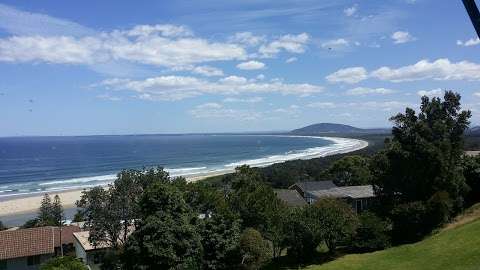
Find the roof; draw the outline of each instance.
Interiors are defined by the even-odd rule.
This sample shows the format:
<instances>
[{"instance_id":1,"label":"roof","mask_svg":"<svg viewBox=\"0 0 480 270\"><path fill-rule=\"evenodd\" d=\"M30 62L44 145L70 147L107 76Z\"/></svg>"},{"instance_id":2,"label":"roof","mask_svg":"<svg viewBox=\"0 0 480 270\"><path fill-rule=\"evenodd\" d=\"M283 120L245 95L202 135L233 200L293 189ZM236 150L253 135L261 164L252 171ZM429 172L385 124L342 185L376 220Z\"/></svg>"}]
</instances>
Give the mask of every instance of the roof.
<instances>
[{"instance_id":1,"label":"roof","mask_svg":"<svg viewBox=\"0 0 480 270\"><path fill-rule=\"evenodd\" d=\"M288 205L293 206L302 206L306 205L306 202L298 192L299 191L287 189L276 189L274 191L279 199L283 201Z\"/></svg>"},{"instance_id":2,"label":"roof","mask_svg":"<svg viewBox=\"0 0 480 270\"><path fill-rule=\"evenodd\" d=\"M337 187L325 190L310 191L309 194L317 198L325 197L344 198L350 198L354 199L375 197L372 185L364 185L362 186L351 186Z\"/></svg>"},{"instance_id":3,"label":"roof","mask_svg":"<svg viewBox=\"0 0 480 270\"><path fill-rule=\"evenodd\" d=\"M63 226L61 229L62 234L61 237L62 244L70 244L74 242L74 238L73 233L81 231L81 228L77 226ZM60 234L60 228L58 227L54 227L55 233L55 247L60 246L60 237L59 232Z\"/></svg>"},{"instance_id":4,"label":"roof","mask_svg":"<svg viewBox=\"0 0 480 270\"><path fill-rule=\"evenodd\" d=\"M303 192L307 192L320 190L324 190L333 188L338 187L331 181L307 181L305 182L298 182L291 186L290 189L294 186L298 186Z\"/></svg>"},{"instance_id":5,"label":"roof","mask_svg":"<svg viewBox=\"0 0 480 270\"><path fill-rule=\"evenodd\" d=\"M23 229L11 231L0 231L0 260L31 256L54 253L54 227L40 227L38 228Z\"/></svg>"},{"instance_id":6,"label":"roof","mask_svg":"<svg viewBox=\"0 0 480 270\"><path fill-rule=\"evenodd\" d=\"M25 229L20 229L0 232L0 260L37 255L54 253L55 247L60 247L60 228L58 227L46 226L48 227L41 227ZM73 232L80 231L80 228L76 226L64 226L61 231L62 233L61 238L62 244L68 244L73 243Z\"/></svg>"},{"instance_id":7,"label":"roof","mask_svg":"<svg viewBox=\"0 0 480 270\"><path fill-rule=\"evenodd\" d=\"M80 231L82 232L77 232L73 233L74 238L75 238L85 251L88 251L98 249L106 248L108 247L107 243L103 243L99 245L98 244L95 248L94 244L93 246L89 240L89 231Z\"/></svg>"}]
</instances>

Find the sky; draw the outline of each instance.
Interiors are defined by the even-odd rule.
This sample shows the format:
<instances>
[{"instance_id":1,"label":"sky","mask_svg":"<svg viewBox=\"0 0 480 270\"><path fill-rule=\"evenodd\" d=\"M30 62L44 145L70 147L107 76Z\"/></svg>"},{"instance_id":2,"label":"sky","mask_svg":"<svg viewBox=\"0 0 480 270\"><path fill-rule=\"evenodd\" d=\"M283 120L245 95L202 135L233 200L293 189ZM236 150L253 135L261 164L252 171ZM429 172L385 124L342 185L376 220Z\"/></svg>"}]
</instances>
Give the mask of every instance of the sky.
<instances>
[{"instance_id":1,"label":"sky","mask_svg":"<svg viewBox=\"0 0 480 270\"><path fill-rule=\"evenodd\" d=\"M352 1L348 0L288 0L196 1L192 0L158 1L2 1L0 8L0 136L125 134L221 132L281 131L321 122L341 123L366 128L391 126L389 118L408 107L417 109L421 96L441 96L445 90L453 90L461 94L463 108L473 111L472 125L480 124L480 43L461 1L415 0Z\"/></svg>"}]
</instances>

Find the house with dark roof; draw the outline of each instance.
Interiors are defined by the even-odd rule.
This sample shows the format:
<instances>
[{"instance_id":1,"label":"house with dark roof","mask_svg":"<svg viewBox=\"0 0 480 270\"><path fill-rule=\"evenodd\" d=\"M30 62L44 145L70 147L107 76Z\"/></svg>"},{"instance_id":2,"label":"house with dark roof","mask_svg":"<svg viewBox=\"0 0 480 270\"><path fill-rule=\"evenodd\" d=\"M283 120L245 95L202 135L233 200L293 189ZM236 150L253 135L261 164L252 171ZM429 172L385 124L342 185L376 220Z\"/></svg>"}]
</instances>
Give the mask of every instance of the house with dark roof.
<instances>
[{"instance_id":1,"label":"house with dark roof","mask_svg":"<svg viewBox=\"0 0 480 270\"><path fill-rule=\"evenodd\" d=\"M307 203L303 197L296 191L298 190L282 189L276 189L274 191L277 197L286 204L290 206L302 206L307 205Z\"/></svg>"},{"instance_id":2,"label":"house with dark roof","mask_svg":"<svg viewBox=\"0 0 480 270\"><path fill-rule=\"evenodd\" d=\"M310 181L306 182L299 182L289 187L289 189L298 193L307 204L312 204L321 198L328 198L326 197L341 199L349 203L356 212L360 212L368 208L375 196L372 185L352 186L345 186L341 187L337 186L331 181ZM282 196L276 195L283 200L288 204L293 205L288 203L288 199L282 199ZM294 197L290 193L289 198Z\"/></svg>"},{"instance_id":3,"label":"house with dark roof","mask_svg":"<svg viewBox=\"0 0 480 270\"><path fill-rule=\"evenodd\" d=\"M69 246L73 247L73 233L81 230L76 226L66 226L61 228L48 226L49 227L43 227L24 229L0 231L0 270L33 269L38 269L40 264L52 257L60 254L60 248L64 247L66 250Z\"/></svg>"}]
</instances>

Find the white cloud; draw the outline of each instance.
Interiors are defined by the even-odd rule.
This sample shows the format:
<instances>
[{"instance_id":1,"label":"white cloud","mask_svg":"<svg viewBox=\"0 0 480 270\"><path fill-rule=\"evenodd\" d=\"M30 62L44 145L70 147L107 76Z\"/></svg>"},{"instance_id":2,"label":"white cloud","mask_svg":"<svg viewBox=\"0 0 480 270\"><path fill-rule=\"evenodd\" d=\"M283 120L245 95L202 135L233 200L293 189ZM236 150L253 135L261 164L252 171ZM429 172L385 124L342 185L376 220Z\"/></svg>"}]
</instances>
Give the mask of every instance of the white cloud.
<instances>
[{"instance_id":1,"label":"white cloud","mask_svg":"<svg viewBox=\"0 0 480 270\"><path fill-rule=\"evenodd\" d=\"M206 103L197 106L187 112L195 118L229 118L237 120L246 121L251 121L260 119L262 117L262 113L250 110L239 109L235 109L227 108L220 104L216 103Z\"/></svg>"},{"instance_id":2,"label":"white cloud","mask_svg":"<svg viewBox=\"0 0 480 270\"><path fill-rule=\"evenodd\" d=\"M273 57L282 51L293 53L298 53L296 54L304 53L306 49L306 45L311 37L306 33L302 33L297 35L292 35L290 34L282 36L276 40L273 41L266 45L262 45L259 49L259 53L264 57Z\"/></svg>"},{"instance_id":3,"label":"white cloud","mask_svg":"<svg viewBox=\"0 0 480 270\"><path fill-rule=\"evenodd\" d=\"M164 25L142 25L126 31L114 31L97 35L78 38L69 36L16 36L0 39L0 61L19 62L33 61L55 63L92 64L121 60L137 63L168 67L180 67L200 63L215 61L242 60L246 58L246 52L240 45L217 42L211 42L207 40L191 36L191 32L182 26Z\"/></svg>"},{"instance_id":4,"label":"white cloud","mask_svg":"<svg viewBox=\"0 0 480 270\"><path fill-rule=\"evenodd\" d=\"M336 108L337 106L335 103L331 102L314 102L309 104L308 103L307 107L323 109L329 109Z\"/></svg>"},{"instance_id":5,"label":"white cloud","mask_svg":"<svg viewBox=\"0 0 480 270\"><path fill-rule=\"evenodd\" d=\"M233 76L222 78L216 81L212 81L186 76L159 76L136 81L128 79L120 79L116 78L106 80L94 86L102 86L111 89L133 91L138 94L139 98L151 100L179 100L206 94L212 94L233 95L259 93L278 93L284 95L291 95L306 96L323 91L323 87L309 84L290 84L279 81L265 82L258 82L250 81L243 77Z\"/></svg>"},{"instance_id":6,"label":"white cloud","mask_svg":"<svg viewBox=\"0 0 480 270\"><path fill-rule=\"evenodd\" d=\"M239 32L229 38L229 42L233 43L244 44L242 45L253 47L265 42L266 40L267 39L263 36L258 36L254 35L250 32Z\"/></svg>"},{"instance_id":7,"label":"white cloud","mask_svg":"<svg viewBox=\"0 0 480 270\"><path fill-rule=\"evenodd\" d=\"M339 49L350 46L349 45L349 43L346 39L342 38L338 38L340 39L329 40L324 42L320 44L321 47L325 49Z\"/></svg>"},{"instance_id":8,"label":"white cloud","mask_svg":"<svg viewBox=\"0 0 480 270\"><path fill-rule=\"evenodd\" d=\"M222 70L221 69L209 66L198 66L194 68L193 68L192 72L198 74L210 77L215 76L223 76L224 74Z\"/></svg>"},{"instance_id":9,"label":"white cloud","mask_svg":"<svg viewBox=\"0 0 480 270\"><path fill-rule=\"evenodd\" d=\"M395 44L400 44L409 42L414 41L417 39L408 32L404 31L397 31L392 34L391 37L394 41Z\"/></svg>"},{"instance_id":10,"label":"white cloud","mask_svg":"<svg viewBox=\"0 0 480 270\"><path fill-rule=\"evenodd\" d=\"M111 96L111 95L107 93L108 94L105 94L97 95L97 98L110 101L121 101L122 99L122 98L114 96Z\"/></svg>"},{"instance_id":11,"label":"white cloud","mask_svg":"<svg viewBox=\"0 0 480 270\"><path fill-rule=\"evenodd\" d=\"M418 95L421 96L435 97L439 97L442 96L444 91L442 89L436 88L438 89L428 90L430 91L422 90L417 92Z\"/></svg>"},{"instance_id":12,"label":"white cloud","mask_svg":"<svg viewBox=\"0 0 480 270\"><path fill-rule=\"evenodd\" d=\"M238 69L245 70L256 70L265 68L265 64L261 62L253 60L252 61L244 62L241 63L236 66Z\"/></svg>"},{"instance_id":13,"label":"white cloud","mask_svg":"<svg viewBox=\"0 0 480 270\"><path fill-rule=\"evenodd\" d=\"M353 84L364 80L367 79L367 72L365 68L361 67L353 67L349 68L341 69L327 76L326 77L327 81L331 82L332 83L336 83L341 82Z\"/></svg>"},{"instance_id":14,"label":"white cloud","mask_svg":"<svg viewBox=\"0 0 480 270\"><path fill-rule=\"evenodd\" d=\"M426 60L422 60L413 65L405 66L395 69L388 67L382 67L372 72L371 76L382 80L386 80L394 82L412 81L428 79L441 80L480 80L480 65L471 62L465 61L454 63L451 62L447 59L442 58L432 62Z\"/></svg>"},{"instance_id":15,"label":"white cloud","mask_svg":"<svg viewBox=\"0 0 480 270\"><path fill-rule=\"evenodd\" d=\"M291 57L287 59L286 59L285 63L289 64L290 63L296 62L298 59L297 57Z\"/></svg>"},{"instance_id":16,"label":"white cloud","mask_svg":"<svg viewBox=\"0 0 480 270\"><path fill-rule=\"evenodd\" d=\"M480 44L480 38L476 37L478 38L472 38L470 39L465 41L457 40L456 44L460 46L464 46L466 47L471 46L475 46Z\"/></svg>"},{"instance_id":17,"label":"white cloud","mask_svg":"<svg viewBox=\"0 0 480 270\"><path fill-rule=\"evenodd\" d=\"M263 101L264 100L263 97L259 97L243 98L236 98L231 97L223 99L223 102L230 103L258 103Z\"/></svg>"},{"instance_id":18,"label":"white cloud","mask_svg":"<svg viewBox=\"0 0 480 270\"><path fill-rule=\"evenodd\" d=\"M480 92L476 92L472 94L475 95L473 96L480 97Z\"/></svg>"},{"instance_id":19,"label":"white cloud","mask_svg":"<svg viewBox=\"0 0 480 270\"><path fill-rule=\"evenodd\" d=\"M386 81L397 82L413 81L429 79L438 80L461 80L480 81L480 64L473 63L468 61L462 61L453 63L448 59L442 58L431 62L428 60L422 60L414 64L397 68L386 67L386 66L379 68L368 73L364 67L354 67L341 69L327 76L326 79L330 82L337 82L356 83L364 80L368 78L374 78Z\"/></svg>"},{"instance_id":20,"label":"white cloud","mask_svg":"<svg viewBox=\"0 0 480 270\"><path fill-rule=\"evenodd\" d=\"M350 89L346 91L346 94L349 95L365 95L376 94L380 94L382 95L395 93L396 91L390 89L382 88L377 88L359 87L355 87L357 88Z\"/></svg>"},{"instance_id":21,"label":"white cloud","mask_svg":"<svg viewBox=\"0 0 480 270\"><path fill-rule=\"evenodd\" d=\"M343 11L346 16L350 16L354 15L357 11L358 5L357 6L356 4L352 6L344 9Z\"/></svg>"}]
</instances>

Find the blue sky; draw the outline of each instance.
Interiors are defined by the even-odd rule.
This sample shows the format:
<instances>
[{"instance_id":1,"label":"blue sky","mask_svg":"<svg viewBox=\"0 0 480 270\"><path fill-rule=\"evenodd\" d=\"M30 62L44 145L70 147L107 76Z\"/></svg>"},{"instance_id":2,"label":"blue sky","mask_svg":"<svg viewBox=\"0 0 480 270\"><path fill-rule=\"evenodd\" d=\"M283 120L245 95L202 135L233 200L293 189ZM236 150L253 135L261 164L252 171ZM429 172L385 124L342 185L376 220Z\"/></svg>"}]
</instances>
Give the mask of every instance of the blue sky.
<instances>
[{"instance_id":1,"label":"blue sky","mask_svg":"<svg viewBox=\"0 0 480 270\"><path fill-rule=\"evenodd\" d=\"M480 43L460 1L410 0L364 1L328 0L321 1L265 0L221 1L72 1L1 1L0 11L0 136L35 135L63 135L254 131L287 130L318 122L338 122L363 127L385 127L390 125L388 118L408 106L417 108L421 95L438 96L447 88L461 93L464 107L472 110L474 124L480 124Z\"/></svg>"}]
</instances>

